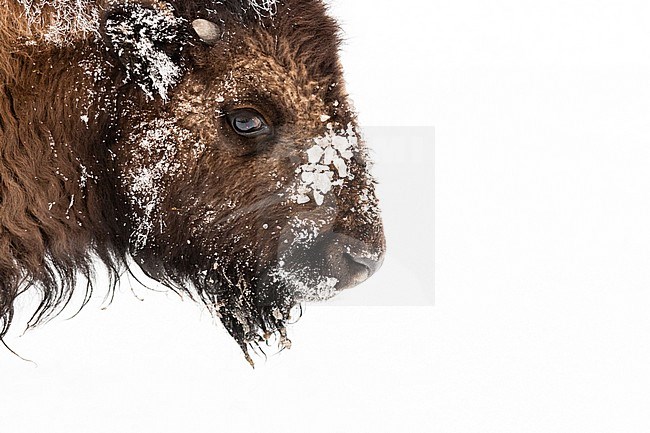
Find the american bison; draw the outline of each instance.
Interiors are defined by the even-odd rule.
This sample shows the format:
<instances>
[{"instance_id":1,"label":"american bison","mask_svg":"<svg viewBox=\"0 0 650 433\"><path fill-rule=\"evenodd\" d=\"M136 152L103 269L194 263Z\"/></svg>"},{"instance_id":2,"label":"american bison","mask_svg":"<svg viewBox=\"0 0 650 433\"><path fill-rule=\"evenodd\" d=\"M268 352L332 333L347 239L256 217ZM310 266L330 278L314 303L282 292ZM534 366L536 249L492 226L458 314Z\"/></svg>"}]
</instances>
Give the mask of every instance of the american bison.
<instances>
[{"instance_id":1,"label":"american bison","mask_svg":"<svg viewBox=\"0 0 650 433\"><path fill-rule=\"evenodd\" d=\"M346 93L338 53L340 42L337 25L320 0L207 0L185 1L107 0L1 0L0 22L0 339L12 322L14 300L30 286L42 294L40 305L29 324L34 325L61 311L80 281L86 281L89 296L97 263L103 262L111 276L111 291L133 261L151 277L206 304L247 354L249 346L276 340L281 348L290 345L285 328L295 307L304 301L326 299L369 278L383 262L385 243L368 154Z\"/></svg>"}]
</instances>

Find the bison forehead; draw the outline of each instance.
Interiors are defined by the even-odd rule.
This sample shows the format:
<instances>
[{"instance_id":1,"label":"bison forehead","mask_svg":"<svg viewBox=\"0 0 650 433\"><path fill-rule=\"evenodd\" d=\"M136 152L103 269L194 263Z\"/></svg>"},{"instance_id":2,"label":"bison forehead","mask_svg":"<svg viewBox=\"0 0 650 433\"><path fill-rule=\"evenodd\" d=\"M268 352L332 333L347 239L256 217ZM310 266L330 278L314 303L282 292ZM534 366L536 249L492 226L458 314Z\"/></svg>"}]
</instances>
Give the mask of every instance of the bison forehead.
<instances>
[{"instance_id":1,"label":"bison forehead","mask_svg":"<svg viewBox=\"0 0 650 433\"><path fill-rule=\"evenodd\" d=\"M279 13L282 8L296 19L290 25L297 36L302 28L311 27L311 31L324 29L313 21L314 13L324 14L324 9L318 1L302 0L203 0L187 1L171 0L167 1L155 0L130 1L126 0L17 0L14 2L5 2L2 6L8 9L10 14L23 17L24 21L17 23L13 22L8 30L10 34L14 34L16 40L28 41L30 44L44 42L62 46L90 37L99 38L102 17L110 10L129 4L141 4L148 7L174 9L178 15L189 20L200 18L214 19L222 22L226 19L234 18L242 24L249 25L279 18L286 14ZM326 30L336 32L336 25L332 22L332 28Z\"/></svg>"}]
</instances>

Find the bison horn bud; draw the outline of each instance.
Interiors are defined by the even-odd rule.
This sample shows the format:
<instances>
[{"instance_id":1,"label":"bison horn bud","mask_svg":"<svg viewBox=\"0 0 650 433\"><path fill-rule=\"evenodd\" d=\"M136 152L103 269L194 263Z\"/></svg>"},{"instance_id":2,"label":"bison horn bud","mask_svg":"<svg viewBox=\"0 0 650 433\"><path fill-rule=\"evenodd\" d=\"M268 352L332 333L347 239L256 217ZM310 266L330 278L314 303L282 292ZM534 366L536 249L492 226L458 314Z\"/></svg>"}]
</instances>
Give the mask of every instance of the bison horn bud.
<instances>
[{"instance_id":1,"label":"bison horn bud","mask_svg":"<svg viewBox=\"0 0 650 433\"><path fill-rule=\"evenodd\" d=\"M201 40L205 43L211 45L215 43L220 39L222 32L220 27L216 24L210 21L203 19L197 19L192 22L192 26L195 31Z\"/></svg>"}]
</instances>

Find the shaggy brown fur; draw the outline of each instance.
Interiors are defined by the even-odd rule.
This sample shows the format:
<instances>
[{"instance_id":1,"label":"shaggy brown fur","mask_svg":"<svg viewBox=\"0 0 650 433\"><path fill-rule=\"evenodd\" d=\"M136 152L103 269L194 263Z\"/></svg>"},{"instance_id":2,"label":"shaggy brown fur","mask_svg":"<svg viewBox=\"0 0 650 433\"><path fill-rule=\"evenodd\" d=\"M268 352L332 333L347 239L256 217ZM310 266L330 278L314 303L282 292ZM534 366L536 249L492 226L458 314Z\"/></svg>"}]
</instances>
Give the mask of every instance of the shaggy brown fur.
<instances>
[{"instance_id":1,"label":"shaggy brown fur","mask_svg":"<svg viewBox=\"0 0 650 433\"><path fill-rule=\"evenodd\" d=\"M106 264L115 285L130 256L151 276L201 299L216 313L241 346L267 340L275 333L286 347L285 324L294 305L309 297L305 291L347 287L359 281L354 263L340 258L341 254L381 261L385 245L364 146L356 143L356 118L348 105L338 58L338 29L319 0L284 0L267 12L246 1L143 1L139 2L59 0L59 15L72 5L77 8L76 20L57 21L57 9L36 0L28 10L18 0L0 0L0 325L0 339L11 323L15 298L28 287L38 287L43 299L31 325L59 311L69 300L79 274L92 284L94 258ZM320 203L296 201L297 173L308 168L305 152L316 143L343 138L356 145L343 178ZM230 114L249 107L262 114L274 133L260 140L239 136L227 119ZM222 33L218 41L203 42L190 25L198 17L217 24ZM336 279L323 280L323 275L337 275Z\"/></svg>"}]
</instances>

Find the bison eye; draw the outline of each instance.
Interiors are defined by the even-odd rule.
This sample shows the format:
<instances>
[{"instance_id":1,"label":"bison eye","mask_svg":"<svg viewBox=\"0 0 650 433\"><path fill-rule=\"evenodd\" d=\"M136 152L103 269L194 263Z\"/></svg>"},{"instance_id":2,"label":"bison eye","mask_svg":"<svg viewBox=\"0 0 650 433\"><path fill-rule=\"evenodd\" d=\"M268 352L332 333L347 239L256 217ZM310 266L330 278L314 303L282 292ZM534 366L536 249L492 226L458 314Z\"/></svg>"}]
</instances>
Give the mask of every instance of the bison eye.
<instances>
[{"instance_id":1,"label":"bison eye","mask_svg":"<svg viewBox=\"0 0 650 433\"><path fill-rule=\"evenodd\" d=\"M261 114L254 110L250 109L241 109L233 112L228 115L229 122L233 129L240 135L246 137L256 137L270 133L270 128Z\"/></svg>"}]
</instances>

